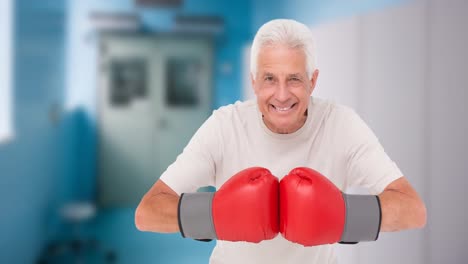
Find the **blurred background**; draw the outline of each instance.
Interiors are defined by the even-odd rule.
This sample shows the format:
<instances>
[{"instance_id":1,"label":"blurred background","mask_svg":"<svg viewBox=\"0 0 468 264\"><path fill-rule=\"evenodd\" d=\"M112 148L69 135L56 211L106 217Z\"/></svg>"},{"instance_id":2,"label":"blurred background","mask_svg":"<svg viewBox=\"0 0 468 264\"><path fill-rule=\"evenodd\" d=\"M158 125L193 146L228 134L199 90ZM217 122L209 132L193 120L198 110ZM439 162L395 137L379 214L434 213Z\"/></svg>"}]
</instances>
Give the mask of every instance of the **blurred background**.
<instances>
[{"instance_id":1,"label":"blurred background","mask_svg":"<svg viewBox=\"0 0 468 264\"><path fill-rule=\"evenodd\" d=\"M218 107L253 97L248 77L250 44L257 29L268 20L276 18L293 18L309 26L315 32L320 73L315 95L353 107L376 133L385 148L423 198L428 209L428 222L425 229L382 234L377 243L362 243L355 246L337 246L340 263L468 263L468 209L466 192L468 161L467 83L468 69L468 2L464 0L355 0L351 1L297 0L240 0L236 1L194 0L0 0L0 263L207 263L215 242L205 243L184 239L178 234L161 234L138 232L134 225L134 211L139 200L182 149L202 122Z\"/></svg>"}]
</instances>

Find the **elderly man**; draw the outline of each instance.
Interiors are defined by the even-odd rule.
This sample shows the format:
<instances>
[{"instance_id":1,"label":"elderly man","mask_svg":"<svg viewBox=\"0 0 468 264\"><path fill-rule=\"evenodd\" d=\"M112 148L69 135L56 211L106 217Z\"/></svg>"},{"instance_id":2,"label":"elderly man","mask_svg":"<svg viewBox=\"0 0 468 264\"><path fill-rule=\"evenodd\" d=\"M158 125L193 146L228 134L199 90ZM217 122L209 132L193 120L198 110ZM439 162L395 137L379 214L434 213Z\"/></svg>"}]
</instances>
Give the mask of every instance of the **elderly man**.
<instances>
[{"instance_id":1,"label":"elderly man","mask_svg":"<svg viewBox=\"0 0 468 264\"><path fill-rule=\"evenodd\" d=\"M424 227L426 220L426 210L423 202L396 165L388 156L374 134L352 109L311 96L316 84L319 72L315 64L315 53L310 30L304 25L292 20L279 19L268 22L259 29L254 39L251 52L251 78L257 101L240 102L222 107L215 111L198 130L184 150L142 199L136 211L135 222L139 230L157 232L181 232L183 237L201 240L218 239L209 263L337 263L332 244L377 240L379 233ZM349 186L367 187L371 195L352 195L344 193ZM213 193L195 192L200 186L216 186L217 191Z\"/></svg>"}]
</instances>

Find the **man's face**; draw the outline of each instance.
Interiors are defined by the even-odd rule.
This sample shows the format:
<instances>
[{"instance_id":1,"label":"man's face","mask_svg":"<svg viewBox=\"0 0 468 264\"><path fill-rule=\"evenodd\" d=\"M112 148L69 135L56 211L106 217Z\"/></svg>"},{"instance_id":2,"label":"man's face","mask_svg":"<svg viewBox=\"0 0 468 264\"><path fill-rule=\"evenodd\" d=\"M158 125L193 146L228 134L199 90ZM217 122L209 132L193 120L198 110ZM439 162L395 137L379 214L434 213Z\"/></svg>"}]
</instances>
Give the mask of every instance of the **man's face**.
<instances>
[{"instance_id":1,"label":"man's face","mask_svg":"<svg viewBox=\"0 0 468 264\"><path fill-rule=\"evenodd\" d=\"M260 50L258 57L257 70L256 78L251 78L260 111L262 112L264 122L269 129L276 133L292 133L299 129L304 123L307 117L305 115L308 105L310 96L315 86L318 75L318 70L315 70L311 79L308 79L306 71L306 58L304 52L300 49L294 49L281 45L275 45L273 46L263 46Z\"/></svg>"}]
</instances>

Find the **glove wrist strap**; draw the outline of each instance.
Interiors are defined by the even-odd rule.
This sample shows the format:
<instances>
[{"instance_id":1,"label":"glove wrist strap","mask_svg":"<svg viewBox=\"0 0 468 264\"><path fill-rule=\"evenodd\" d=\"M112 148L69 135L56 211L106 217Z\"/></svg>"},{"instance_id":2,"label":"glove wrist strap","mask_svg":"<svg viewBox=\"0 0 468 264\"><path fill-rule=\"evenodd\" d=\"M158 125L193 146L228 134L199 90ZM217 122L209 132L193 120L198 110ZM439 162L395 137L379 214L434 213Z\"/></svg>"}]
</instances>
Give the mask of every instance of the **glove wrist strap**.
<instances>
[{"instance_id":1,"label":"glove wrist strap","mask_svg":"<svg viewBox=\"0 0 468 264\"><path fill-rule=\"evenodd\" d=\"M216 234L212 218L212 202L214 194L213 192L199 192L195 193L183 193L179 199L178 210L178 222L181 235L185 238L191 238L199 240L205 240L216 239Z\"/></svg>"},{"instance_id":2,"label":"glove wrist strap","mask_svg":"<svg viewBox=\"0 0 468 264\"><path fill-rule=\"evenodd\" d=\"M343 197L346 205L346 214L344 231L343 232L340 243L345 244L355 244L361 241L376 241L380 232L381 220L382 217L379 197L374 195L352 195L343 193Z\"/></svg>"}]
</instances>

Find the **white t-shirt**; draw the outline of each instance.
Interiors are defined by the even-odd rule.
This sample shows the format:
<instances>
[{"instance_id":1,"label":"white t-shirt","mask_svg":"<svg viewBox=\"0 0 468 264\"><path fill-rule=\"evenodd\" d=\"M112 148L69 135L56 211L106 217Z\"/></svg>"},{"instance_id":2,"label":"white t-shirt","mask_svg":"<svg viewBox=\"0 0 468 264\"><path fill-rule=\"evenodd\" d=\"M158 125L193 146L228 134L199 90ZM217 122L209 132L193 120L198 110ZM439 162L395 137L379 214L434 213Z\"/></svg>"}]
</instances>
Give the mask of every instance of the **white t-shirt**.
<instances>
[{"instance_id":1,"label":"white t-shirt","mask_svg":"<svg viewBox=\"0 0 468 264\"><path fill-rule=\"evenodd\" d=\"M184 150L159 178L177 193L194 192L200 187L211 185L219 189L222 184L239 171L248 167L259 166L267 168L281 180L293 168L303 166L315 169L331 180L342 192L351 186L367 187L372 195L381 193L389 183L403 176L398 167L388 156L372 131L352 109L311 96L306 123L296 132L289 134L277 134L269 130L264 123L255 100L240 102L222 107L215 111L198 130ZM307 247L287 241L279 234L276 238L258 243L218 241L209 260L211 264L288 263L337 263L337 258L331 245Z\"/></svg>"}]
</instances>

